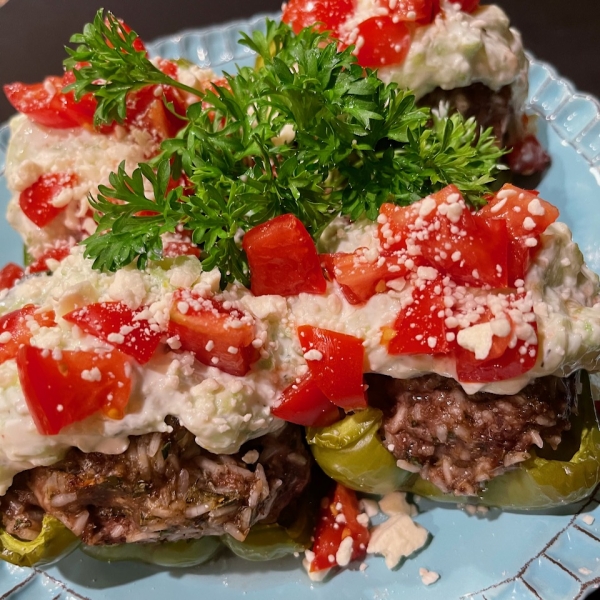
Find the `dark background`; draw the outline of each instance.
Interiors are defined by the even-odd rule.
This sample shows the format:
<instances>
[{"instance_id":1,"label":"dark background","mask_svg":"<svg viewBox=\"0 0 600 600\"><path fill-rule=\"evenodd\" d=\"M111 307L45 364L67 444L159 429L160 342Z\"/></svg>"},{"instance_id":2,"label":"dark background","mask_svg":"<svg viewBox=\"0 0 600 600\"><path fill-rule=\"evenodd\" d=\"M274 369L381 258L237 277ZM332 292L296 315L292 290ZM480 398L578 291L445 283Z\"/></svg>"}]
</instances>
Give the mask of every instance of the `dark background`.
<instances>
[{"instance_id":1,"label":"dark background","mask_svg":"<svg viewBox=\"0 0 600 600\"><path fill-rule=\"evenodd\" d=\"M123 19L147 41L183 29L201 27L246 17L262 12L279 11L281 0L179 0L168 2L164 0L11 0L0 9L0 85L14 81L35 82L50 74L60 74L62 61L65 56L63 48L71 34L82 29L83 24L91 20L101 4ZM496 0L510 16L513 24L522 32L526 47L538 58L553 64L560 75L573 81L578 89L600 97L600 0ZM14 111L0 93L0 123L8 118Z\"/></svg>"},{"instance_id":2,"label":"dark background","mask_svg":"<svg viewBox=\"0 0 600 600\"><path fill-rule=\"evenodd\" d=\"M225 22L235 18L249 17L260 12L273 12L280 9L280 0L141 0L10 0L0 10L0 85L14 81L35 82L50 74L60 74L62 60L65 56L63 48L72 33L81 31L83 24L91 20L96 10L102 5L123 19L146 40L181 30ZM600 96L600 0L496 0L510 16L514 25L523 33L526 47L537 57L553 64L562 76L571 79L580 90ZM13 111L4 96L0 93L0 123L8 118Z\"/></svg>"}]
</instances>

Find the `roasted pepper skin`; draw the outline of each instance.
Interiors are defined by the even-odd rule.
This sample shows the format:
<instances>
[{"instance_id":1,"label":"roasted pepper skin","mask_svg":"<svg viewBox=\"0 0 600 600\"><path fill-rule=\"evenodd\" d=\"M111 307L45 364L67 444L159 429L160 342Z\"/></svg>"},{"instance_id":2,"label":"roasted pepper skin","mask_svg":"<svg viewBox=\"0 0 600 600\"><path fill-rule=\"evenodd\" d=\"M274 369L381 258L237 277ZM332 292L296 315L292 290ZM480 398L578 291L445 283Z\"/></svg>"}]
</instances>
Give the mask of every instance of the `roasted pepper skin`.
<instances>
[{"instance_id":1,"label":"roasted pepper skin","mask_svg":"<svg viewBox=\"0 0 600 600\"><path fill-rule=\"evenodd\" d=\"M46 514L43 520L41 532L33 541L23 541L11 535L4 530L0 530L0 559L21 567L28 567L48 565L58 561L75 549L79 544L79 539L57 519Z\"/></svg>"},{"instance_id":2,"label":"roasted pepper skin","mask_svg":"<svg viewBox=\"0 0 600 600\"><path fill-rule=\"evenodd\" d=\"M571 457L561 456L561 447L555 452L531 457L516 468L488 482L477 496L462 497L444 493L435 486L416 475L398 468L392 454L383 446L379 433L383 416L380 410L371 408L348 416L340 422L325 428L307 428L307 440L317 462L328 476L353 489L373 493L384 493L393 489L410 492L442 502L467 502L513 510L539 510L562 506L577 502L590 496L600 482L600 435L587 373L583 373L581 379L582 388L578 398L578 414L571 417L572 428L568 435L574 438L576 450Z\"/></svg>"},{"instance_id":3,"label":"roasted pepper skin","mask_svg":"<svg viewBox=\"0 0 600 600\"><path fill-rule=\"evenodd\" d=\"M396 461L392 455L383 445L378 432L381 426L383 414L379 409L368 408L362 411L357 412L330 426L319 428L307 427L307 440L314 457L325 474L347 487L363 492L382 494L403 488L416 478L413 474L396 467Z\"/></svg>"},{"instance_id":4,"label":"roasted pepper skin","mask_svg":"<svg viewBox=\"0 0 600 600\"><path fill-rule=\"evenodd\" d=\"M169 568L183 568L197 566L213 558L222 547L219 537L207 536L199 539L181 540L176 542L142 543L94 546L81 545L81 550L86 554L96 559L107 562L118 561L137 561Z\"/></svg>"},{"instance_id":5,"label":"roasted pepper skin","mask_svg":"<svg viewBox=\"0 0 600 600\"><path fill-rule=\"evenodd\" d=\"M315 492L314 481L304 493L292 512L294 517L285 526L279 523L267 524L259 523L253 526L245 540L241 542L228 535L222 536L222 542L236 555L246 560L255 561L264 561L275 560L297 552L301 552L310 547L312 542L311 537L314 531L317 498Z\"/></svg>"},{"instance_id":6,"label":"roasted pepper skin","mask_svg":"<svg viewBox=\"0 0 600 600\"><path fill-rule=\"evenodd\" d=\"M279 559L295 552L301 552L305 550L308 545L291 537L287 530L278 524L272 524L264 525L258 524L253 527L245 540L241 542L228 535L222 537L224 544L236 555L246 560L253 561L266 561Z\"/></svg>"}]
</instances>

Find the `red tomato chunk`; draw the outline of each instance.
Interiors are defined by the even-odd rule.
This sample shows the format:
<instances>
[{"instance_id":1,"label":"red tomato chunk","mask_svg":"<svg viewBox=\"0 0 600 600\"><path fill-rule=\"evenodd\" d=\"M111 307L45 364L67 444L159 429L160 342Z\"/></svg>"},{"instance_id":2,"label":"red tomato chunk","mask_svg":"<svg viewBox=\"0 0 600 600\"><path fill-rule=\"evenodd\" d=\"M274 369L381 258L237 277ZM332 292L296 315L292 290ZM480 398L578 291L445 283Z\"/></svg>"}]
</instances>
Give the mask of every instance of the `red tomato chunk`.
<instances>
[{"instance_id":1,"label":"red tomato chunk","mask_svg":"<svg viewBox=\"0 0 600 600\"><path fill-rule=\"evenodd\" d=\"M408 207L402 207L391 204L383 204L380 211L379 235L384 249L389 251L407 249L411 255L421 256L431 266L449 275L458 283L481 287L484 283L494 287L507 286L508 258L508 236L503 225L490 224L476 218L468 209L458 189L452 185Z\"/></svg>"},{"instance_id":2,"label":"red tomato chunk","mask_svg":"<svg viewBox=\"0 0 600 600\"><path fill-rule=\"evenodd\" d=\"M283 392L278 404L271 409L273 415L286 421L296 424L306 426L324 427L337 421L340 417L340 409L328 399L319 387L313 375L309 373L299 381L287 387Z\"/></svg>"},{"instance_id":3,"label":"red tomato chunk","mask_svg":"<svg viewBox=\"0 0 600 600\"><path fill-rule=\"evenodd\" d=\"M28 84L17 82L5 85L4 90L6 97L15 109L26 115L37 124L51 128L68 128L85 126L91 128L96 107L96 101L91 94L86 94L79 102L75 101L73 92L63 93L62 88L74 81L73 73L67 72L63 77L55 76L47 77L43 83Z\"/></svg>"},{"instance_id":4,"label":"red tomato chunk","mask_svg":"<svg viewBox=\"0 0 600 600\"><path fill-rule=\"evenodd\" d=\"M358 518L360 513L358 500L354 491L347 488L338 483L333 493L326 498L322 504L314 535L313 551L315 556L310 565L310 571L315 572L338 566L346 566L350 561L361 560L365 557L370 535L367 527L359 522ZM338 553L343 541L348 538L352 540L349 550L343 557Z\"/></svg>"},{"instance_id":5,"label":"red tomato chunk","mask_svg":"<svg viewBox=\"0 0 600 600\"><path fill-rule=\"evenodd\" d=\"M508 285L513 286L516 281L524 278L532 257L537 251L541 234L558 218L559 212L556 207L538 197L537 192L528 191L516 187L510 184L505 184L488 202L477 214L491 223L495 220L505 221L509 237L508 254Z\"/></svg>"},{"instance_id":6,"label":"red tomato chunk","mask_svg":"<svg viewBox=\"0 0 600 600\"><path fill-rule=\"evenodd\" d=\"M83 331L111 344L129 356L134 357L139 364L144 364L148 362L158 347L161 333L156 326L152 327L148 321L137 317L145 308L134 310L119 302L104 302L91 304L68 313L63 318L67 321L80 327Z\"/></svg>"},{"instance_id":7,"label":"red tomato chunk","mask_svg":"<svg viewBox=\"0 0 600 600\"><path fill-rule=\"evenodd\" d=\"M319 26L319 30L331 30L338 35L340 25L344 22L353 11L353 0L290 0L284 5L282 21L291 25L295 33L299 33L301 29L315 25L317 23L321 23L325 26Z\"/></svg>"},{"instance_id":8,"label":"red tomato chunk","mask_svg":"<svg viewBox=\"0 0 600 600\"><path fill-rule=\"evenodd\" d=\"M510 324L510 330L503 337L493 335L491 348L485 359L478 360L475 354L457 344L455 350L457 377L459 381L467 383L483 383L504 380L520 376L533 368L536 364L538 355L537 326L533 317L523 332L523 325L521 325L521 334L529 332L525 339L518 339L515 325L508 314L499 315L506 318ZM507 296L511 306L516 306L523 301L523 295L513 293ZM488 312L481 318L480 323L486 323L492 320L492 315Z\"/></svg>"},{"instance_id":9,"label":"red tomato chunk","mask_svg":"<svg viewBox=\"0 0 600 600\"><path fill-rule=\"evenodd\" d=\"M434 0L379 0L379 4L383 7L388 9L391 16L399 20L413 22L417 22L421 24L428 24L434 19ZM439 10L439 6L436 8Z\"/></svg>"},{"instance_id":10,"label":"red tomato chunk","mask_svg":"<svg viewBox=\"0 0 600 600\"><path fill-rule=\"evenodd\" d=\"M250 271L251 291L256 296L272 294L287 296L297 295L301 293L325 294L327 284L322 272L320 262L313 239L299 219L291 214L285 214L274 218L249 230L243 237L243 248L247 255Z\"/></svg>"},{"instance_id":11,"label":"red tomato chunk","mask_svg":"<svg viewBox=\"0 0 600 600\"><path fill-rule=\"evenodd\" d=\"M23 268L18 265L14 263L7 263L0 271L0 290L9 289L13 287L17 281L23 277L24 273Z\"/></svg>"},{"instance_id":12,"label":"red tomato chunk","mask_svg":"<svg viewBox=\"0 0 600 600\"><path fill-rule=\"evenodd\" d=\"M25 399L38 431L44 435L56 435L66 426L82 420L99 411L110 418L119 419L123 417L131 393L131 364L125 355L116 350L100 354L95 352L77 351L51 351L27 345L23 345L17 355L17 363L19 378Z\"/></svg>"},{"instance_id":13,"label":"red tomato chunk","mask_svg":"<svg viewBox=\"0 0 600 600\"><path fill-rule=\"evenodd\" d=\"M530 175L534 173L541 172L550 164L551 160L539 141L534 135L531 134L526 136L514 145L510 153L506 156L507 164L512 172L524 175Z\"/></svg>"},{"instance_id":14,"label":"red tomato chunk","mask_svg":"<svg viewBox=\"0 0 600 600\"><path fill-rule=\"evenodd\" d=\"M442 279L438 275L435 279L423 281L413 292L413 301L398 316L391 331L384 331L384 338L389 341L388 348L388 353L392 355L415 354L446 354L451 350L447 338L447 330L443 316L444 308Z\"/></svg>"},{"instance_id":15,"label":"red tomato chunk","mask_svg":"<svg viewBox=\"0 0 600 600\"><path fill-rule=\"evenodd\" d=\"M36 260L31 263L26 269L26 273L31 274L49 271L48 260L54 260L60 262L70 254L71 246L69 242L65 241L58 241L55 246L49 248Z\"/></svg>"},{"instance_id":16,"label":"red tomato chunk","mask_svg":"<svg viewBox=\"0 0 600 600\"><path fill-rule=\"evenodd\" d=\"M216 367L229 374L239 376L245 375L259 356L259 352L252 344L255 339L255 329L254 320L247 314L235 308L226 308L224 304L209 298L204 298L188 290L177 290L174 295L173 303L170 314L169 336L178 336L182 350L192 352L200 363Z\"/></svg>"},{"instance_id":17,"label":"red tomato chunk","mask_svg":"<svg viewBox=\"0 0 600 600\"><path fill-rule=\"evenodd\" d=\"M60 206L55 206L54 202L59 196L64 191L75 186L78 180L76 175L72 173L48 173L40 176L37 181L20 193L19 200L19 205L24 214L38 227L44 227L47 225L66 209L67 203Z\"/></svg>"},{"instance_id":18,"label":"red tomato chunk","mask_svg":"<svg viewBox=\"0 0 600 600\"><path fill-rule=\"evenodd\" d=\"M31 338L34 330L40 327L49 327L55 325L55 314L51 311L39 312L39 308L29 303L20 309L11 312L0 317L0 364L7 360L15 358L19 349L22 345L27 344Z\"/></svg>"},{"instance_id":19,"label":"red tomato chunk","mask_svg":"<svg viewBox=\"0 0 600 600\"><path fill-rule=\"evenodd\" d=\"M364 363L364 348L362 339L340 333L307 325L303 325L298 328L299 339L312 376L317 385L327 398L339 407L349 410L367 407L364 391L363 381Z\"/></svg>"},{"instance_id":20,"label":"red tomato chunk","mask_svg":"<svg viewBox=\"0 0 600 600\"><path fill-rule=\"evenodd\" d=\"M375 294L386 291L386 282L406 275L408 271L405 265L405 257L398 252L388 256L379 255L373 262L367 258L367 252L365 248L359 248L353 253L320 254L321 263L330 279L338 282L346 300L351 304L359 304L365 302Z\"/></svg>"},{"instance_id":21,"label":"red tomato chunk","mask_svg":"<svg viewBox=\"0 0 600 600\"><path fill-rule=\"evenodd\" d=\"M404 21L395 22L391 16L381 16L367 19L358 25L358 39L362 41L357 44L356 57L361 66L375 68L387 65L403 63L410 48L411 40L411 31Z\"/></svg>"}]
</instances>

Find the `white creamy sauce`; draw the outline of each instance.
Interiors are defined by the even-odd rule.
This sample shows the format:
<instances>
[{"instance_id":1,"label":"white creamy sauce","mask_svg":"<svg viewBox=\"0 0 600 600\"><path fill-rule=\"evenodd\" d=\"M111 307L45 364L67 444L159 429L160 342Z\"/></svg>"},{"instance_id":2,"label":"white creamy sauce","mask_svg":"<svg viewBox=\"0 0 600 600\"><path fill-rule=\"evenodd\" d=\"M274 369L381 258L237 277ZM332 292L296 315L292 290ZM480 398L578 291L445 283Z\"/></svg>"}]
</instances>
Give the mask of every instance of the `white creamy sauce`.
<instances>
[{"instance_id":1,"label":"white creamy sauce","mask_svg":"<svg viewBox=\"0 0 600 600\"><path fill-rule=\"evenodd\" d=\"M128 173L151 155L154 146L149 135L139 130L122 136L104 135L81 128L61 129L52 129L37 125L24 116L20 114L11 120L11 139L6 158L6 175L8 187L13 193L7 212L8 223L22 236L31 254L36 257L43 253L45 247L59 239L67 240L71 236L80 239L82 229L90 233L96 228L89 212L88 193L96 191L99 184L108 185L108 177L124 160ZM74 173L78 180L74 188L66 190L61 203L67 207L47 226L40 228L27 218L19 206L19 195L42 175L49 173Z\"/></svg>"},{"instance_id":2,"label":"white creamy sauce","mask_svg":"<svg viewBox=\"0 0 600 600\"><path fill-rule=\"evenodd\" d=\"M378 71L380 78L387 82L396 81L401 88L410 88L419 99L439 86L446 91L479 82L496 91L507 85L512 85L512 103L520 113L527 96L528 63L523 48L520 34L510 26L509 19L502 9L495 5L481 6L471 14L460 11L460 5L444 2L442 11L431 24L416 27L408 54L403 64L381 67Z\"/></svg>"}]
</instances>

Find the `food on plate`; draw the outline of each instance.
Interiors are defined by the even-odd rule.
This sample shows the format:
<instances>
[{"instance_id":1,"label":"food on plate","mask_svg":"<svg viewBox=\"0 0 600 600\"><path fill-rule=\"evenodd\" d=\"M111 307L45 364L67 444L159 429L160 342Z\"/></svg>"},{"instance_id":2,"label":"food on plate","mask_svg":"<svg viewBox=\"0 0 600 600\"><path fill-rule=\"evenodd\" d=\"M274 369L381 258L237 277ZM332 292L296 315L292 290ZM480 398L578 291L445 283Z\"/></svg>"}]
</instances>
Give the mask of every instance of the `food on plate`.
<instances>
[{"instance_id":1,"label":"food on plate","mask_svg":"<svg viewBox=\"0 0 600 600\"><path fill-rule=\"evenodd\" d=\"M135 33L103 12L73 40L78 46L66 64L75 79L65 91L74 103L95 100L94 127L111 129L126 121L130 94L151 84L189 93L183 127L132 170L124 160L89 199L98 227L80 243L39 261L25 273L7 267L0 299L0 501L2 557L21 565L53 560L82 539L89 554L110 560L135 558L170 566L196 564L211 557L222 544L250 560L279 557L312 546L306 557L309 572L317 578L370 552L383 554L390 564L421 547L429 535L410 520L412 510L400 493L384 504L402 505L387 523L369 531L369 515L354 490L383 493L403 490L441 499L465 500L521 509L554 507L587 497L600 481L600 436L584 371L597 371L600 354L600 285L553 206L536 193L507 184L495 192L490 189L501 153L489 129L480 133L474 120L415 107L415 97L360 67L349 49L340 51L327 34L274 24L242 41L262 58L262 69L244 68L207 88L189 87L149 60ZM53 186L76 181L74 177L41 180L42 198ZM315 480L312 457L336 483ZM306 508L321 501L315 524ZM387 546L401 528L404 541ZM43 213L31 195L33 214ZM173 107L165 90L162 107Z\"/></svg>"},{"instance_id":2,"label":"food on plate","mask_svg":"<svg viewBox=\"0 0 600 600\"><path fill-rule=\"evenodd\" d=\"M513 172L527 175L544 170L551 160L536 138L530 120L525 114L528 84L528 63L519 33L511 27L507 15L497 5L480 5L479 0L455 2L443 0L290 0L284 6L282 19L296 30L313 25L331 31L343 47L354 45L358 63L378 70L379 76L386 82L393 81L413 91L420 105L459 111L467 117L474 116L483 128L492 127L498 140L513 151L507 156L507 162Z\"/></svg>"}]
</instances>

